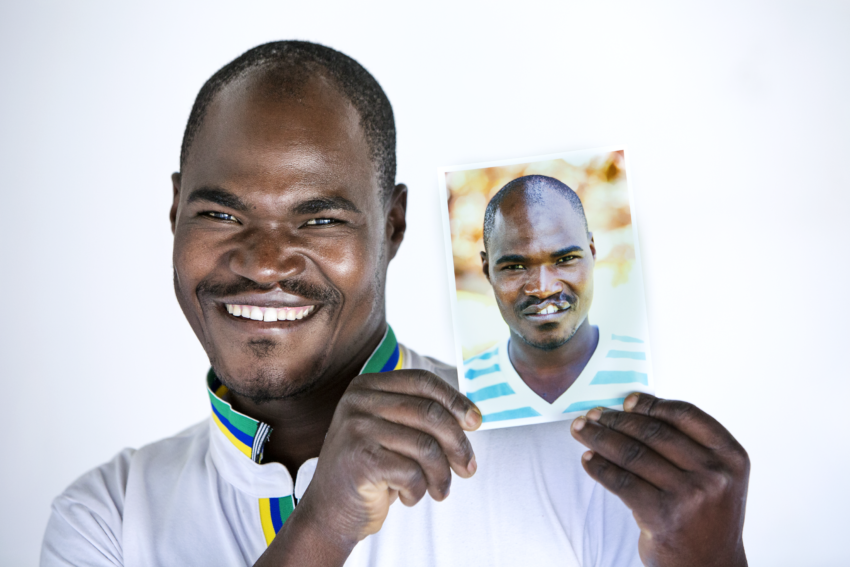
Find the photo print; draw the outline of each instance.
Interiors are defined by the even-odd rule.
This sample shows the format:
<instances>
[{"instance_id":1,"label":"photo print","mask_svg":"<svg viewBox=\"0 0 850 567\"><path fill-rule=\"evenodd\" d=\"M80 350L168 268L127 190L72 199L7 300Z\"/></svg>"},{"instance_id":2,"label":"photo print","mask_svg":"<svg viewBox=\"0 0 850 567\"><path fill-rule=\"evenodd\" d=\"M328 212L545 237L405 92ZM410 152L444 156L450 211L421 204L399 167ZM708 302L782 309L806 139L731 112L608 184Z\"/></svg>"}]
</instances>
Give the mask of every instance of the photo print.
<instances>
[{"instance_id":1,"label":"photo print","mask_svg":"<svg viewBox=\"0 0 850 567\"><path fill-rule=\"evenodd\" d=\"M622 408L624 398L631 392L654 392L642 273L625 149L613 148L570 152L537 157L441 168L438 178L446 206L443 212L451 281L460 391L478 405L484 417L483 429L572 419L595 407Z\"/></svg>"}]
</instances>

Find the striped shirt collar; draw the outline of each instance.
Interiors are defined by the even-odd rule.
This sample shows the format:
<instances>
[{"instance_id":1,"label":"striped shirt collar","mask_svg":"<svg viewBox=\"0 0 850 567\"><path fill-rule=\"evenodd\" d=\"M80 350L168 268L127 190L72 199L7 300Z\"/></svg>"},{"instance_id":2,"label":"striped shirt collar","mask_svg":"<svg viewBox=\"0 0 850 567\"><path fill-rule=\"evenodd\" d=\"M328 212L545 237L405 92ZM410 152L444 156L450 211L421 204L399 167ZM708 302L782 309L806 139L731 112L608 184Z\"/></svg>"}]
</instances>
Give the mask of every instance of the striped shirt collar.
<instances>
[{"instance_id":1,"label":"striped shirt collar","mask_svg":"<svg viewBox=\"0 0 850 567\"><path fill-rule=\"evenodd\" d=\"M258 464L262 463L263 449L271 434L272 430L269 425L236 411L224 398L228 391L227 387L220 381L211 367L207 376L208 392L212 408L212 418L220 432L245 456ZM387 324L387 329L383 338L361 370L360 374L385 372L402 368L403 356L391 327Z\"/></svg>"}]
</instances>

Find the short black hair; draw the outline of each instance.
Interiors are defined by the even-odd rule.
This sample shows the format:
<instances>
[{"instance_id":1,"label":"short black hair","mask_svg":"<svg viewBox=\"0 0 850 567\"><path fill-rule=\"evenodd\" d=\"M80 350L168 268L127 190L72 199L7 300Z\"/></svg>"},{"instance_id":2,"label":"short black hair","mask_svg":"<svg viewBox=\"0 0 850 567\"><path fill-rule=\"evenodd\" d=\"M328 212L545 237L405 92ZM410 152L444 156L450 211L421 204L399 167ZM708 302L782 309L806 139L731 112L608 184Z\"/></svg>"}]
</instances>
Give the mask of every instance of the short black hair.
<instances>
[{"instance_id":1,"label":"short black hair","mask_svg":"<svg viewBox=\"0 0 850 567\"><path fill-rule=\"evenodd\" d=\"M544 203L543 194L544 190L551 189L561 194L581 217L583 222L585 231L589 232L587 221L581 200L573 190L561 181L551 177L540 175L528 175L510 181L495 194L486 207L484 218L483 239L486 251L489 239L494 227L496 214L505 198L517 192L522 192L524 198L528 201L537 204Z\"/></svg>"},{"instance_id":2,"label":"short black hair","mask_svg":"<svg viewBox=\"0 0 850 567\"><path fill-rule=\"evenodd\" d=\"M381 189L385 198L391 194L395 184L396 164L396 133L392 108L386 94L372 75L354 59L329 47L310 42L290 40L271 42L252 48L223 67L210 77L199 91L191 111L182 141L180 160L181 169L185 166L192 144L200 129L208 109L217 94L229 84L255 70L261 69L270 73L274 88L284 95L297 96L311 77L319 73L329 79L350 102L358 113Z\"/></svg>"}]
</instances>

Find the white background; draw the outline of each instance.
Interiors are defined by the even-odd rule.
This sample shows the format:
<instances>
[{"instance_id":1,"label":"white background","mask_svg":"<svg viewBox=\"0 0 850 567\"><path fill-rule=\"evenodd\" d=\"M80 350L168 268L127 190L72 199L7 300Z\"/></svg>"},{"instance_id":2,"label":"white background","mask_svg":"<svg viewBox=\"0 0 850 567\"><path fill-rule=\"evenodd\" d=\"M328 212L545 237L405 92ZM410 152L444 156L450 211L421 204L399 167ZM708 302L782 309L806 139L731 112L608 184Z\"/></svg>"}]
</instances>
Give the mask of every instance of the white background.
<instances>
[{"instance_id":1,"label":"white background","mask_svg":"<svg viewBox=\"0 0 850 567\"><path fill-rule=\"evenodd\" d=\"M338 2L186 2L160 3L4 2L0 8L0 180L2 184L0 364L3 440L0 462L0 565L35 566L51 499L80 474L128 446L140 446L196 422L208 413L203 386L206 357L183 319L171 290L170 173L177 168L181 134L197 89L216 69L250 47L271 39L300 38L326 43L357 58L379 79L394 105L399 133L399 178L410 186L409 237L390 270L389 317L401 340L422 352L449 360L453 353L436 181L436 167L626 143L642 253L654 364L660 395L692 400L722 421L748 449L753 463L744 541L753 565L850 565L846 518L850 495L846 406L848 398L850 190L850 4L806 2L590 3Z\"/></svg>"}]
</instances>

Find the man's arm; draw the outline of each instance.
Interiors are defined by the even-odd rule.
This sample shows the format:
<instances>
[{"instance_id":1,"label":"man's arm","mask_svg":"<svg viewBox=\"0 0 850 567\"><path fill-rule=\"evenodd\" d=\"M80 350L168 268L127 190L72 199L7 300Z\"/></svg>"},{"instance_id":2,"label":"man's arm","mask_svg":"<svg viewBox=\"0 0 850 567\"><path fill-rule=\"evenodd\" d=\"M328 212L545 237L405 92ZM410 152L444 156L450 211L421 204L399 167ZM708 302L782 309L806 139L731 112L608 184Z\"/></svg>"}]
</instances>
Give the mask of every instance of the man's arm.
<instances>
[{"instance_id":1,"label":"man's arm","mask_svg":"<svg viewBox=\"0 0 850 567\"><path fill-rule=\"evenodd\" d=\"M473 451L464 431L477 429L481 423L481 414L470 401L434 374L423 370L403 370L385 373L361 375L354 379L338 405L319 457L317 469L306 493L255 567L283 566L320 567L342 566L358 541L380 529L393 502L398 498L407 506L415 505L427 492L438 502L448 497L452 470L464 479L472 476L476 469Z\"/></svg>"},{"instance_id":2,"label":"man's arm","mask_svg":"<svg viewBox=\"0 0 850 567\"><path fill-rule=\"evenodd\" d=\"M745 567L747 563L742 537L750 462L745 450L720 423L691 404L660 399L647 394L632 394L624 401L624 411L595 409L573 422L572 435L591 450L583 455L583 466L589 475L621 499L631 509L640 528L639 553L645 565L653 567Z\"/></svg>"}]
</instances>

